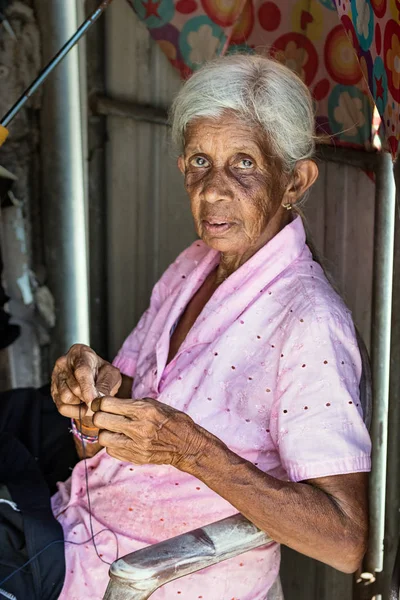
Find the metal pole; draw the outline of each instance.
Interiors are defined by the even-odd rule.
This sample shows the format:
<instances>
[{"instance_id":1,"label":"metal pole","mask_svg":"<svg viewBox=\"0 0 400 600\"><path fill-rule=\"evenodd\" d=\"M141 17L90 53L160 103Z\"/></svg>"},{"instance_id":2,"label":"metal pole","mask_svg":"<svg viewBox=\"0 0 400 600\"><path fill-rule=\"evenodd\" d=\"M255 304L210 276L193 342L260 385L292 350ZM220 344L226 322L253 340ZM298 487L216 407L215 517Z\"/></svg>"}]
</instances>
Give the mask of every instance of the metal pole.
<instances>
[{"instance_id":1,"label":"metal pole","mask_svg":"<svg viewBox=\"0 0 400 600\"><path fill-rule=\"evenodd\" d=\"M390 398L389 407L387 473L386 498L385 537L385 547L383 577L383 586L380 591L385 599L390 597L389 587L391 580L399 541L400 477L400 371L399 367L400 361L400 321L399 317L400 311L400 221L399 217L400 199L400 162L396 161L394 168L396 187L396 213L395 236L393 293L392 315L391 348Z\"/></svg>"},{"instance_id":2,"label":"metal pole","mask_svg":"<svg viewBox=\"0 0 400 600\"><path fill-rule=\"evenodd\" d=\"M113 0L103 0L100 5L85 21L79 28L69 32L74 34L70 38L55 55L44 69L43 69L35 80L3 118L0 122L0 126L7 127L8 125L27 101L43 83L54 69L64 58L68 53L106 9ZM52 37L53 31L54 30L50 29L45 32L47 37ZM73 4L72 0L68 0L65 4ZM58 50L59 46L54 49ZM66 39L62 39L61 43ZM78 25L76 21L76 27Z\"/></svg>"},{"instance_id":3,"label":"metal pole","mask_svg":"<svg viewBox=\"0 0 400 600\"><path fill-rule=\"evenodd\" d=\"M44 242L49 286L54 296L56 309L56 323L52 338L51 361L66 352L73 343L80 342L89 344L89 310L87 209L84 168L84 134L83 129L78 48L74 48L44 86L41 120L41 150L43 181L43 194L42 213L44 225ZM44 58L51 57L77 28L78 18L76 0L41 0L37 6L40 27L45 33L42 37Z\"/></svg>"},{"instance_id":4,"label":"metal pole","mask_svg":"<svg viewBox=\"0 0 400 600\"><path fill-rule=\"evenodd\" d=\"M91 346L100 356L112 360L109 355L108 332L107 287L104 283L107 279L107 246L104 242L107 237L106 190L106 146L107 140L106 117L95 115L89 101L88 134L88 194L89 234L89 254L97 259L92 260L90 266L90 302ZM89 99L96 92L104 91L105 83L105 48L107 44L105 36L105 18L88 32L86 39L87 84ZM86 6L88 11L97 4L99 0L86 0Z\"/></svg>"},{"instance_id":5,"label":"metal pole","mask_svg":"<svg viewBox=\"0 0 400 600\"><path fill-rule=\"evenodd\" d=\"M373 387L373 409L371 433L373 442L372 457L372 471L370 479L370 534L368 550L365 563L367 571L373 574L383 571L385 511L388 429L389 388L391 330L395 210L395 185L391 155L383 152L375 170L376 181L375 238L373 296L373 312L371 354L371 360Z\"/></svg>"}]
</instances>

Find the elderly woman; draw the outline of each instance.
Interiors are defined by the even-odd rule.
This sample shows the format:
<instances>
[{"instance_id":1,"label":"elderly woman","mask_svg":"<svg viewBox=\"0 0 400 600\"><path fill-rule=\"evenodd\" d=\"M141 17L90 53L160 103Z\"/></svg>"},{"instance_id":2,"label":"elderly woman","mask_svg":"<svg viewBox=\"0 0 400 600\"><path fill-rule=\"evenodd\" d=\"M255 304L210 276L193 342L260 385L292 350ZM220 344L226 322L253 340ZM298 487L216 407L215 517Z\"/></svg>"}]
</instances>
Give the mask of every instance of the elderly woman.
<instances>
[{"instance_id":1,"label":"elderly woman","mask_svg":"<svg viewBox=\"0 0 400 600\"><path fill-rule=\"evenodd\" d=\"M125 342L111 366L86 346L76 345L54 366L52 394L61 414L74 419L74 429L81 457L85 445L93 527L98 556L92 544L66 545L66 577L61 599L101 599L108 581L108 563L122 555L240 511L258 527L269 533L276 542L164 586L153 597L217 600L262 600L273 586L279 571L280 543L350 574L358 568L367 544L367 473L370 468L370 444L359 401L361 362L351 315L308 250L302 218L296 214L296 204L318 178L318 168L312 159L314 148L314 122L311 95L298 77L281 64L259 56L234 56L219 59L203 67L184 84L172 109L172 135L181 148L179 162L199 239L181 254L155 285L148 309ZM90 510L86 493L85 462L80 461L53 499L53 510L63 528L66 541L83 542L91 536Z\"/></svg>"}]
</instances>

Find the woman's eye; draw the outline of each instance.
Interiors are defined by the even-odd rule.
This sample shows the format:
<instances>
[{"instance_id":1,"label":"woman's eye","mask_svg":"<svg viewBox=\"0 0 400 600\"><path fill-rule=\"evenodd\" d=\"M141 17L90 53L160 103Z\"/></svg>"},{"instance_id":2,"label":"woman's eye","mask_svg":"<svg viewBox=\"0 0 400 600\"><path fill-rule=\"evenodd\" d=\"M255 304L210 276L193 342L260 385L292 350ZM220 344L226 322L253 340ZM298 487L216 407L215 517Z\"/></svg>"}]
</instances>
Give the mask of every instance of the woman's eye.
<instances>
[{"instance_id":1,"label":"woman's eye","mask_svg":"<svg viewBox=\"0 0 400 600\"><path fill-rule=\"evenodd\" d=\"M199 156L197 157L195 157L190 160L190 164L195 167L207 167L209 166L209 162L203 157Z\"/></svg>"},{"instance_id":2,"label":"woman's eye","mask_svg":"<svg viewBox=\"0 0 400 600\"><path fill-rule=\"evenodd\" d=\"M239 168L244 169L248 169L253 167L254 165L253 161L252 161L249 159L243 159L239 161L238 166Z\"/></svg>"}]
</instances>

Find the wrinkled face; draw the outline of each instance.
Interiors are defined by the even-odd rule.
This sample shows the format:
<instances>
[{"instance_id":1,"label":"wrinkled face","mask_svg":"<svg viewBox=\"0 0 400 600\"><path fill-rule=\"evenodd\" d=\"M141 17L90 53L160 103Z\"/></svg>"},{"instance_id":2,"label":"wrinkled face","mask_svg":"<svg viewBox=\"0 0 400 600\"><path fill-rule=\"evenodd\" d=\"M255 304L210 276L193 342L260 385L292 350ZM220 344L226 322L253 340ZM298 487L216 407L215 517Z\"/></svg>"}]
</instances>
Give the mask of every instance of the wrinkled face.
<instances>
[{"instance_id":1,"label":"wrinkled face","mask_svg":"<svg viewBox=\"0 0 400 600\"><path fill-rule=\"evenodd\" d=\"M225 113L220 119L202 118L197 119L188 127L184 155L180 158L179 166L185 175L185 185L190 198L195 225L198 234L207 245L229 255L241 255L255 252L280 230L289 220L288 212L281 206L288 180L282 173L279 161L273 157L265 140L258 135L255 127L245 124L234 113Z\"/></svg>"}]
</instances>

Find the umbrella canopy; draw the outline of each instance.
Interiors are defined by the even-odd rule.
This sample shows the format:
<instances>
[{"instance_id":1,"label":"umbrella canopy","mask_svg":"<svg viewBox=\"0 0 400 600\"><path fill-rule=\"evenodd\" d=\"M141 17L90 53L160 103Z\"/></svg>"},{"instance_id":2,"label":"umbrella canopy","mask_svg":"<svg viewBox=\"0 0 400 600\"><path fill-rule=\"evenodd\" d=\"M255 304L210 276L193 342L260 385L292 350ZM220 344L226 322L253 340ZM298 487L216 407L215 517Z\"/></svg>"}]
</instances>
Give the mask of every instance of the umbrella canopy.
<instances>
[{"instance_id":1,"label":"umbrella canopy","mask_svg":"<svg viewBox=\"0 0 400 600\"><path fill-rule=\"evenodd\" d=\"M290 0L286 2L254 0L128 0L174 66L186 77L204 62L220 54L238 52L268 52L297 72L310 89L316 102L317 129L330 135L334 144L370 150L374 150L374 97L386 130L387 139L392 153L396 154L400 131L398 100L400 96L400 49L398 17L399 0L337 0L337 7L333 0ZM397 22L391 16L397 12Z\"/></svg>"},{"instance_id":2,"label":"umbrella canopy","mask_svg":"<svg viewBox=\"0 0 400 600\"><path fill-rule=\"evenodd\" d=\"M400 2L396 0L373 0L365 1L355 0L349 1L337 0L337 9L342 23L357 54L362 67L363 74L371 92L378 110L381 115L386 137L393 156L397 154L400 135L400 111L399 107L400 97Z\"/></svg>"}]
</instances>

